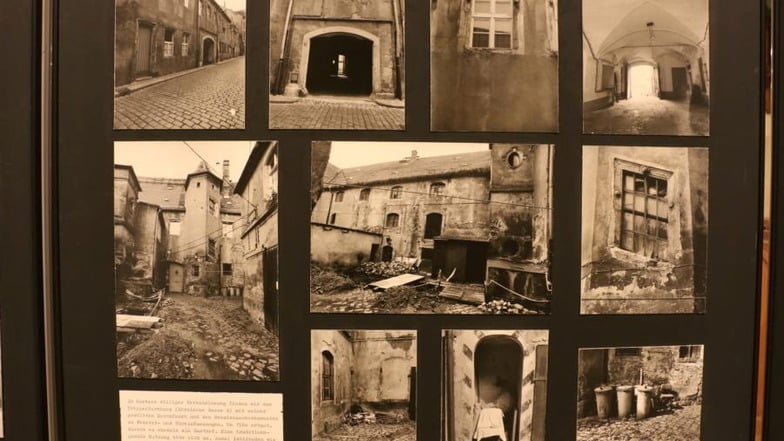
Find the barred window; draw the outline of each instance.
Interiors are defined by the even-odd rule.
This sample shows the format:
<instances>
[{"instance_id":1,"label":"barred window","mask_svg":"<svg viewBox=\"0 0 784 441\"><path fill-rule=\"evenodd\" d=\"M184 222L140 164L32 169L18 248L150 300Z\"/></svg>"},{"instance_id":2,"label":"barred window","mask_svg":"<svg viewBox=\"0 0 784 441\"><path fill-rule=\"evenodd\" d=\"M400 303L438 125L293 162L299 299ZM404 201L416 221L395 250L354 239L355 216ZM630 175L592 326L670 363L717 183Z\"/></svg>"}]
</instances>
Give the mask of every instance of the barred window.
<instances>
[{"instance_id":1,"label":"barred window","mask_svg":"<svg viewBox=\"0 0 784 441\"><path fill-rule=\"evenodd\" d=\"M330 401L334 399L334 359L331 353L325 350L322 354L322 370L321 374L322 380L322 401Z\"/></svg>"},{"instance_id":2,"label":"barred window","mask_svg":"<svg viewBox=\"0 0 784 441\"><path fill-rule=\"evenodd\" d=\"M620 248L654 259L662 258L666 254L669 209L667 200L668 192L668 179L653 176L645 170L641 173L629 170L622 170L622 200L620 230Z\"/></svg>"},{"instance_id":3,"label":"barred window","mask_svg":"<svg viewBox=\"0 0 784 441\"><path fill-rule=\"evenodd\" d=\"M174 35L175 31L172 29L166 29L164 33L164 38L163 49L164 51L163 56L166 58L174 56Z\"/></svg>"},{"instance_id":4,"label":"barred window","mask_svg":"<svg viewBox=\"0 0 784 441\"><path fill-rule=\"evenodd\" d=\"M477 48L512 48L513 20L513 0L473 0L472 5L471 46Z\"/></svg>"}]
</instances>

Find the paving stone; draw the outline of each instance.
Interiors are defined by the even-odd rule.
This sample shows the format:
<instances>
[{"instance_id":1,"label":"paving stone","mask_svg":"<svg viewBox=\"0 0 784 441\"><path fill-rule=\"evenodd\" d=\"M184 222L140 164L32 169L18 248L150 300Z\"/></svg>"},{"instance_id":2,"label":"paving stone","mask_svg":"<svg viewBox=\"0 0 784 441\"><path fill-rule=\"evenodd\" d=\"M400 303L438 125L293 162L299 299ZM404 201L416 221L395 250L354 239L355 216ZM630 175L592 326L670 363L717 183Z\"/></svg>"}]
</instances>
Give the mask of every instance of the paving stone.
<instances>
[{"instance_id":1,"label":"paving stone","mask_svg":"<svg viewBox=\"0 0 784 441\"><path fill-rule=\"evenodd\" d=\"M704 136L709 134L709 111L707 107L700 105L692 106L686 101L680 101L662 100L655 97L620 101L611 107L585 113L584 128L587 133L607 133L653 135L685 135Z\"/></svg>"},{"instance_id":2,"label":"paving stone","mask_svg":"<svg viewBox=\"0 0 784 441\"><path fill-rule=\"evenodd\" d=\"M274 129L309 129L364 130L403 130L405 123L405 112L403 108L392 108L379 105L371 101L355 100L329 100L314 98L307 98L291 104L269 103L269 128Z\"/></svg>"},{"instance_id":3,"label":"paving stone","mask_svg":"<svg viewBox=\"0 0 784 441\"><path fill-rule=\"evenodd\" d=\"M690 405L669 414L658 415L644 420L629 419L604 421L591 418L578 421L577 436L577 441L700 441L700 425L701 405Z\"/></svg>"}]
</instances>

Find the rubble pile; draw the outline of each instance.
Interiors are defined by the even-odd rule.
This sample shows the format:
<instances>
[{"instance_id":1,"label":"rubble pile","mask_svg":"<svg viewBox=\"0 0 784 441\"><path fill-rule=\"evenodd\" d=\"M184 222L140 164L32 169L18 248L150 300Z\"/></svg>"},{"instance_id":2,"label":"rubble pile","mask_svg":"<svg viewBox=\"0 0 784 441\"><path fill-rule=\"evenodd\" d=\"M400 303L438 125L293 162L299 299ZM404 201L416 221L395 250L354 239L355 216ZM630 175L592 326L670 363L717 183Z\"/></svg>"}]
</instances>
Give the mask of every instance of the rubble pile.
<instances>
[{"instance_id":1,"label":"rubble pile","mask_svg":"<svg viewBox=\"0 0 784 441\"><path fill-rule=\"evenodd\" d=\"M186 379L191 378L196 356L190 344L182 339L176 337L159 334L159 338L149 339L142 337L131 338L130 342L119 342L117 346L118 362L118 373L120 377L143 378L173 378Z\"/></svg>"},{"instance_id":2,"label":"rubble pile","mask_svg":"<svg viewBox=\"0 0 784 441\"><path fill-rule=\"evenodd\" d=\"M357 287L357 284L351 279L347 277L330 270L311 265L310 275L311 281L311 291L318 294L326 294L350 290Z\"/></svg>"},{"instance_id":3,"label":"rubble pile","mask_svg":"<svg viewBox=\"0 0 784 441\"><path fill-rule=\"evenodd\" d=\"M354 271L359 274L367 276L374 279L380 279L392 277L413 272L416 272L416 266L402 262L366 262L355 269Z\"/></svg>"},{"instance_id":4,"label":"rubble pile","mask_svg":"<svg viewBox=\"0 0 784 441\"><path fill-rule=\"evenodd\" d=\"M404 310L408 308L413 308L418 311L432 311L438 306L439 300L436 292L421 291L409 286L397 286L399 287L390 288L379 294L372 306L374 308L381 311L389 311Z\"/></svg>"},{"instance_id":5,"label":"rubble pile","mask_svg":"<svg viewBox=\"0 0 784 441\"><path fill-rule=\"evenodd\" d=\"M344 417L346 424L353 425L351 426L362 424L376 424L376 417L374 413L370 411L361 411L354 413L348 412Z\"/></svg>"},{"instance_id":6,"label":"rubble pile","mask_svg":"<svg viewBox=\"0 0 784 441\"><path fill-rule=\"evenodd\" d=\"M520 304L503 300L493 300L479 305L479 309L490 314L529 314L536 313L535 311L531 311Z\"/></svg>"}]
</instances>

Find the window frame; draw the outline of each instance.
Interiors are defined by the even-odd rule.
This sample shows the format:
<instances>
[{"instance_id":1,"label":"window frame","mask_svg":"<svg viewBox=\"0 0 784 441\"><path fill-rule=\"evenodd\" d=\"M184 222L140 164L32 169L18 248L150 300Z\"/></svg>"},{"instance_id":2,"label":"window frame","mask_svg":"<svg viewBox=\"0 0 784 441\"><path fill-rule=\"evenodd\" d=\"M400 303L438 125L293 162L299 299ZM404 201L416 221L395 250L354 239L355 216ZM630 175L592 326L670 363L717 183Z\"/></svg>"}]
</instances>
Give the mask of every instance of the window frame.
<instances>
[{"instance_id":1,"label":"window frame","mask_svg":"<svg viewBox=\"0 0 784 441\"><path fill-rule=\"evenodd\" d=\"M339 190L334 193L334 202L337 203L343 202L344 197L345 193L343 190Z\"/></svg>"},{"instance_id":2,"label":"window frame","mask_svg":"<svg viewBox=\"0 0 784 441\"><path fill-rule=\"evenodd\" d=\"M514 50L517 46L516 41L517 32L515 32L515 13L519 6L519 0L487 0L490 4L490 13L480 13L476 12L476 1L472 0L471 4L469 20L469 29L468 48L476 50L509 51ZM509 37L510 40L509 47L497 47L496 42L496 20L508 20L511 26ZM487 34L488 42L488 46L475 46L474 35L475 19L489 20L489 25ZM511 15L501 15L495 11L497 3L508 4L512 7Z\"/></svg>"},{"instance_id":3,"label":"window frame","mask_svg":"<svg viewBox=\"0 0 784 441\"><path fill-rule=\"evenodd\" d=\"M386 215L384 224L386 229L387 228L398 228L400 224L400 214L393 212L391 212Z\"/></svg>"},{"instance_id":4,"label":"window frame","mask_svg":"<svg viewBox=\"0 0 784 441\"><path fill-rule=\"evenodd\" d=\"M173 58L175 55L174 46L175 48L175 41L176 29L170 28L164 28L163 51L163 58ZM171 40L167 40L167 35L170 31Z\"/></svg>"},{"instance_id":5,"label":"window frame","mask_svg":"<svg viewBox=\"0 0 784 441\"><path fill-rule=\"evenodd\" d=\"M190 50L189 52L190 44L190 33L184 32L182 36L181 45L181 56L186 57L190 55Z\"/></svg>"},{"instance_id":6,"label":"window frame","mask_svg":"<svg viewBox=\"0 0 784 441\"><path fill-rule=\"evenodd\" d=\"M392 199L400 199L402 194L402 191L403 187L398 185L399 186L393 186L390 190L390 194L389 198Z\"/></svg>"},{"instance_id":7,"label":"window frame","mask_svg":"<svg viewBox=\"0 0 784 441\"><path fill-rule=\"evenodd\" d=\"M233 276L233 267L232 263L228 263L224 262L221 265L221 275L224 276Z\"/></svg>"},{"instance_id":8,"label":"window frame","mask_svg":"<svg viewBox=\"0 0 784 441\"><path fill-rule=\"evenodd\" d=\"M440 197L444 196L444 192L447 185L443 182L439 181L437 182L431 182L429 189L429 197Z\"/></svg>"},{"instance_id":9,"label":"window frame","mask_svg":"<svg viewBox=\"0 0 784 441\"><path fill-rule=\"evenodd\" d=\"M371 188L366 187L360 190L359 199L359 201L368 201L370 200Z\"/></svg>"},{"instance_id":10,"label":"window frame","mask_svg":"<svg viewBox=\"0 0 784 441\"><path fill-rule=\"evenodd\" d=\"M329 351L326 350L321 352L321 362L321 401L335 401L334 366L334 355Z\"/></svg>"}]
</instances>

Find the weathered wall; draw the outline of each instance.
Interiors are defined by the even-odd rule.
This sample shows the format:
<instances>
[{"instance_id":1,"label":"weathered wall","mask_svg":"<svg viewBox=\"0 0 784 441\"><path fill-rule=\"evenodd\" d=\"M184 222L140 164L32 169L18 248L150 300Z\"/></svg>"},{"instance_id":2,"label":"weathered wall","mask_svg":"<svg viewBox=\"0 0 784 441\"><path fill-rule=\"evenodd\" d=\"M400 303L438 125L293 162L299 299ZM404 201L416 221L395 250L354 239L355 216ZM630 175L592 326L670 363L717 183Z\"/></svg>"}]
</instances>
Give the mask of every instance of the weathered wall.
<instances>
[{"instance_id":1,"label":"weathered wall","mask_svg":"<svg viewBox=\"0 0 784 441\"><path fill-rule=\"evenodd\" d=\"M349 338L340 331L326 330L312 330L311 335L311 415L312 432L314 435L328 431L342 423L342 418L353 402L352 393L352 385L353 349ZM334 400L322 400L322 355L323 351L328 351L334 359Z\"/></svg>"},{"instance_id":2,"label":"weathered wall","mask_svg":"<svg viewBox=\"0 0 784 441\"><path fill-rule=\"evenodd\" d=\"M164 75L174 72L196 67L198 63L197 24L197 0L192 0L189 8L185 7L182 0L116 0L115 26L115 86L127 84L136 79L137 30L140 22L152 26L151 59L150 66L152 75ZM164 57L164 33L167 28L174 29L174 57ZM189 33L191 43L188 53L183 57L181 46L183 39L183 33Z\"/></svg>"},{"instance_id":3,"label":"weathered wall","mask_svg":"<svg viewBox=\"0 0 784 441\"><path fill-rule=\"evenodd\" d=\"M159 207L141 202L137 206L134 217L134 259L131 276L135 281L148 283L155 288L162 288L165 282L166 272L164 238L163 223L159 216Z\"/></svg>"},{"instance_id":4,"label":"weathered wall","mask_svg":"<svg viewBox=\"0 0 784 441\"><path fill-rule=\"evenodd\" d=\"M585 205L594 202L592 219L584 219L582 260L583 266L583 298L581 309L583 313L687 313L704 311L704 283L695 284L695 269L705 266L704 253L700 255L703 261L695 261L693 234L693 217L695 212L702 216L702 230L707 231L707 152L698 154L693 162L689 162L689 149L638 147L586 147L586 156L590 150L597 149L595 163L592 157L584 163L583 194L583 215L589 214L590 208ZM619 244L621 176L617 165L619 160L673 173L669 179L667 201L669 205L666 250L655 260L621 249ZM692 200L692 193L706 195L700 200Z\"/></svg>"},{"instance_id":5,"label":"weathered wall","mask_svg":"<svg viewBox=\"0 0 784 441\"><path fill-rule=\"evenodd\" d=\"M132 223L135 206L138 200L138 195L139 189L131 183L132 175L129 169L114 167L114 187L113 185L114 198L113 211L115 223L126 223L130 225Z\"/></svg>"},{"instance_id":6,"label":"weathered wall","mask_svg":"<svg viewBox=\"0 0 784 441\"><path fill-rule=\"evenodd\" d=\"M434 130L511 131L556 131L558 122L558 72L557 39L557 26L545 0L521 0L514 10L513 48L496 50L470 47L470 17L471 3L460 0L431 1L431 125ZM454 106L455 102L471 103L470 105Z\"/></svg>"},{"instance_id":7,"label":"weathered wall","mask_svg":"<svg viewBox=\"0 0 784 441\"><path fill-rule=\"evenodd\" d=\"M401 403L407 404L410 399L417 399L410 396L410 378L411 368L416 367L416 336L410 331L355 331L353 340L354 356L353 366L354 382L352 386L352 396L356 401L367 404L384 403L388 404Z\"/></svg>"},{"instance_id":8,"label":"weathered wall","mask_svg":"<svg viewBox=\"0 0 784 441\"><path fill-rule=\"evenodd\" d=\"M263 324L269 319L264 316L264 279L263 254L264 250L278 247L278 221L277 210L269 218L252 226L243 236L245 240L252 241L252 246L245 246L243 271L244 275L243 307L253 319Z\"/></svg>"},{"instance_id":9,"label":"weathered wall","mask_svg":"<svg viewBox=\"0 0 784 441\"><path fill-rule=\"evenodd\" d=\"M219 295L220 283L220 265L219 261L222 229L220 219L220 180L210 173L204 173L191 175L189 183L186 189L184 206L185 210L181 227L181 234L179 240L181 245L180 253L186 268L185 275L185 286L188 293L199 295ZM210 238L215 242L215 255L208 258ZM194 275L192 268L194 264L200 267L198 276ZM216 205L214 214L209 211L210 200Z\"/></svg>"},{"instance_id":10,"label":"weathered wall","mask_svg":"<svg viewBox=\"0 0 784 441\"><path fill-rule=\"evenodd\" d=\"M534 372L536 368L536 346L548 344L548 331L542 330L523 331L501 330L459 330L461 331L444 331L444 341L448 355L447 363L450 363L451 378L444 378L444 384L452 389L453 399L449 411L453 416L452 420L447 422L454 437L451 441L471 441L473 433L473 421L479 410L479 401L477 389L479 381L475 376L475 354L477 345L484 336L509 336L520 344L523 352L522 389L519 394L520 421L519 434L519 441L532 441L532 423L534 416Z\"/></svg>"},{"instance_id":11,"label":"weathered wall","mask_svg":"<svg viewBox=\"0 0 784 441\"><path fill-rule=\"evenodd\" d=\"M370 252L373 244L381 244L382 236L378 234L368 233L323 225L311 224L311 262L329 266L344 268L350 268L371 260Z\"/></svg>"},{"instance_id":12,"label":"weathered wall","mask_svg":"<svg viewBox=\"0 0 784 441\"><path fill-rule=\"evenodd\" d=\"M607 90L597 91L597 67L599 63L594 57L590 43L584 35L582 39L583 49L583 110L587 112L610 106L612 103L612 90Z\"/></svg>"},{"instance_id":13,"label":"weathered wall","mask_svg":"<svg viewBox=\"0 0 784 441\"><path fill-rule=\"evenodd\" d=\"M597 414L596 402L594 390L595 388L608 382L607 363L607 349L580 349L578 357L578 396L577 413L579 418L595 415Z\"/></svg>"},{"instance_id":14,"label":"weathered wall","mask_svg":"<svg viewBox=\"0 0 784 441\"><path fill-rule=\"evenodd\" d=\"M608 350L608 383L616 385L636 385L640 383L640 371L642 370L644 384L652 386L668 385L683 398L701 395L703 364L701 356L696 359L679 359L679 346L663 346L659 347L642 347L640 355L619 355L615 349Z\"/></svg>"}]
</instances>

